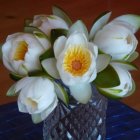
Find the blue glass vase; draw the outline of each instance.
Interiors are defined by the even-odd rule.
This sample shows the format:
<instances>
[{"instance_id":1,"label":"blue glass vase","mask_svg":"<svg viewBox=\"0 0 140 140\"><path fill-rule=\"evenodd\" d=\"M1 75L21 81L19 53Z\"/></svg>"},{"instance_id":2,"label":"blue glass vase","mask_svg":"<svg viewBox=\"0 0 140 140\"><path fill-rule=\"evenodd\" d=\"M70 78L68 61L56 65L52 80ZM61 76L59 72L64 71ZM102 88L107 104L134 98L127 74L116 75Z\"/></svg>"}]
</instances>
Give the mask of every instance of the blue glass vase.
<instances>
[{"instance_id":1,"label":"blue glass vase","mask_svg":"<svg viewBox=\"0 0 140 140\"><path fill-rule=\"evenodd\" d=\"M55 109L44 122L43 133L44 140L105 140L106 132L106 128L105 124L106 116L107 103L107 99L98 92L94 86L93 86L92 90L93 92L91 100L86 104L82 104L78 103L71 97L70 101L70 105L68 107L66 106L61 102L60 101L58 105Z\"/></svg>"}]
</instances>

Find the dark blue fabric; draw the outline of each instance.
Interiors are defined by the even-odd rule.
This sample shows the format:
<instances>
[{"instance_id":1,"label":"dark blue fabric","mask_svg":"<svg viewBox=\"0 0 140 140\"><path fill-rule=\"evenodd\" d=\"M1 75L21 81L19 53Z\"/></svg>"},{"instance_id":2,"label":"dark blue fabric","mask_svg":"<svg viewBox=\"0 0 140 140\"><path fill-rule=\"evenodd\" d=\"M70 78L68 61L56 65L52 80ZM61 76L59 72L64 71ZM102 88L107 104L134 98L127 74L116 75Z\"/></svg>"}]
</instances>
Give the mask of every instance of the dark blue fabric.
<instances>
[{"instance_id":1,"label":"dark blue fabric","mask_svg":"<svg viewBox=\"0 0 140 140\"><path fill-rule=\"evenodd\" d=\"M30 115L21 113L18 110L16 102L0 106L0 140L41 140L43 139L42 132L43 123L37 124L33 124L31 120ZM117 101L112 101L110 100L108 105L107 116L106 127L107 125L107 133L106 140L140 140L140 113Z\"/></svg>"}]
</instances>

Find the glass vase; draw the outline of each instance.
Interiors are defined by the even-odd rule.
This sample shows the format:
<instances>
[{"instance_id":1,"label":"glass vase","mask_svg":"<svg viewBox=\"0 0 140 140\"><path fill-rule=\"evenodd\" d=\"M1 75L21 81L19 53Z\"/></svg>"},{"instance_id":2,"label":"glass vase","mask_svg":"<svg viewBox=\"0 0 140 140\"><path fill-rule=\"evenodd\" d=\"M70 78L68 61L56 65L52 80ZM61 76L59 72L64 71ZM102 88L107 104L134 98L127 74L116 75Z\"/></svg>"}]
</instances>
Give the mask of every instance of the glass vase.
<instances>
[{"instance_id":1,"label":"glass vase","mask_svg":"<svg viewBox=\"0 0 140 140\"><path fill-rule=\"evenodd\" d=\"M93 92L91 100L86 104L82 104L78 103L71 97L69 106L65 106L63 103L59 102L58 106L55 109L44 122L43 133L44 140L105 140L106 130L105 122L106 118L107 100L105 97L98 93L98 92L94 86L93 85L92 92Z\"/></svg>"}]
</instances>

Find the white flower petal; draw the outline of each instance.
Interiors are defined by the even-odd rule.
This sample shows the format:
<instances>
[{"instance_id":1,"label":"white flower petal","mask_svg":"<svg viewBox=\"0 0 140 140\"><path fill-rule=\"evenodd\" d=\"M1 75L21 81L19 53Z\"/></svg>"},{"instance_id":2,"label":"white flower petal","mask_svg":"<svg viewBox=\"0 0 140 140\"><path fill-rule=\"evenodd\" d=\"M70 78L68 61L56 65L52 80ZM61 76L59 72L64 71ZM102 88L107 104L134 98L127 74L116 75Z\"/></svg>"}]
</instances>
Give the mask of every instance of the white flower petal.
<instances>
[{"instance_id":1,"label":"white flower petal","mask_svg":"<svg viewBox=\"0 0 140 140\"><path fill-rule=\"evenodd\" d=\"M54 43L54 50L55 58L57 59L60 54L64 49L66 41L66 37L64 36L62 36L58 38Z\"/></svg>"},{"instance_id":2,"label":"white flower petal","mask_svg":"<svg viewBox=\"0 0 140 140\"><path fill-rule=\"evenodd\" d=\"M22 79L16 83L15 90L17 93L19 91L27 85L29 85L29 83L31 83L34 79L35 78L26 77Z\"/></svg>"},{"instance_id":3,"label":"white flower petal","mask_svg":"<svg viewBox=\"0 0 140 140\"><path fill-rule=\"evenodd\" d=\"M41 63L46 72L53 77L57 79L61 78L60 77L58 71L56 67L56 59L54 58L50 58L43 60Z\"/></svg>"},{"instance_id":4,"label":"white flower petal","mask_svg":"<svg viewBox=\"0 0 140 140\"><path fill-rule=\"evenodd\" d=\"M18 98L17 102L19 111L25 113L27 113L28 112L25 105L22 103L22 99Z\"/></svg>"},{"instance_id":5,"label":"white flower petal","mask_svg":"<svg viewBox=\"0 0 140 140\"><path fill-rule=\"evenodd\" d=\"M11 39L15 38L20 35L24 35L23 34L22 32L17 32L19 33L15 33L7 36L6 41L13 40Z\"/></svg>"},{"instance_id":6,"label":"white flower petal","mask_svg":"<svg viewBox=\"0 0 140 140\"><path fill-rule=\"evenodd\" d=\"M56 107L58 103L58 100L59 99L55 98L52 104L46 109L42 112L41 111L41 116L42 120L45 120L49 115Z\"/></svg>"},{"instance_id":7,"label":"white flower petal","mask_svg":"<svg viewBox=\"0 0 140 140\"><path fill-rule=\"evenodd\" d=\"M94 53L94 57L97 58L98 54L98 48L94 43L90 42L89 43L88 47L89 49L92 53L93 55Z\"/></svg>"},{"instance_id":8,"label":"white flower petal","mask_svg":"<svg viewBox=\"0 0 140 140\"><path fill-rule=\"evenodd\" d=\"M24 78L18 82L17 82L16 86L16 90L19 94L19 107L21 111L25 111L29 113L30 114L39 113L41 112L50 106L54 101L54 100L56 97L54 86L52 82L49 79L41 77L26 77Z\"/></svg>"},{"instance_id":9,"label":"white flower petal","mask_svg":"<svg viewBox=\"0 0 140 140\"><path fill-rule=\"evenodd\" d=\"M90 76L89 81L90 82L91 82L95 79L97 75L97 72L96 67Z\"/></svg>"},{"instance_id":10,"label":"white flower petal","mask_svg":"<svg viewBox=\"0 0 140 140\"><path fill-rule=\"evenodd\" d=\"M48 20L49 24L52 26L52 30L53 29L57 28L68 29L68 26L65 21L57 16L53 15L49 15L51 16L48 16Z\"/></svg>"},{"instance_id":11,"label":"white flower petal","mask_svg":"<svg viewBox=\"0 0 140 140\"><path fill-rule=\"evenodd\" d=\"M114 23L114 21L125 23L123 24L127 27L134 33L139 29L140 25L140 16L139 15L127 14L125 15L123 15L118 17L113 20Z\"/></svg>"},{"instance_id":12,"label":"white flower petal","mask_svg":"<svg viewBox=\"0 0 140 140\"><path fill-rule=\"evenodd\" d=\"M100 54L99 56L98 54L97 63L96 61L97 67L97 72L100 72L106 68L109 64L111 60L111 56L106 54Z\"/></svg>"},{"instance_id":13,"label":"white flower petal","mask_svg":"<svg viewBox=\"0 0 140 140\"><path fill-rule=\"evenodd\" d=\"M6 68L12 72L15 72L14 68L11 66L11 64L7 58L8 57L3 56L3 63Z\"/></svg>"},{"instance_id":14,"label":"white flower petal","mask_svg":"<svg viewBox=\"0 0 140 140\"><path fill-rule=\"evenodd\" d=\"M70 47L76 45L80 45L84 47L88 47L88 44L86 36L82 33L74 33L72 34L71 34L67 40L66 45L68 47Z\"/></svg>"},{"instance_id":15,"label":"white flower petal","mask_svg":"<svg viewBox=\"0 0 140 140\"><path fill-rule=\"evenodd\" d=\"M39 32L34 32L34 34L35 36L44 48L46 50L47 50L51 47L51 43L50 42L47 38L48 37L42 37L43 35L40 37L36 34L38 33L42 34Z\"/></svg>"},{"instance_id":16,"label":"white flower petal","mask_svg":"<svg viewBox=\"0 0 140 140\"><path fill-rule=\"evenodd\" d=\"M92 89L90 84L86 83L82 84L78 84L73 86L69 86L71 94L75 99L81 103L85 104L90 100L92 93Z\"/></svg>"}]
</instances>

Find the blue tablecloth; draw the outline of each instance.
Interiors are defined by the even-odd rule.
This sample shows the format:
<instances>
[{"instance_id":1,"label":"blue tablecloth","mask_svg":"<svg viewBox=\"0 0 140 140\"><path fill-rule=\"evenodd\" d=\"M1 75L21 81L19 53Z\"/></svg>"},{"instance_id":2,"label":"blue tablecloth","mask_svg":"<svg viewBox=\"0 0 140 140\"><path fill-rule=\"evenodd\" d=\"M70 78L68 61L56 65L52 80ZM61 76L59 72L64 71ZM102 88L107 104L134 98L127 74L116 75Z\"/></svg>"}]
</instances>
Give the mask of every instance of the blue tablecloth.
<instances>
[{"instance_id":1,"label":"blue tablecloth","mask_svg":"<svg viewBox=\"0 0 140 140\"><path fill-rule=\"evenodd\" d=\"M42 134L42 123L38 124L33 124L29 115L21 113L18 110L16 102L0 106L0 140L41 140L43 139ZM140 113L117 101L109 101L107 113L107 119L106 123L107 129L107 133L106 140L140 140Z\"/></svg>"}]
</instances>

